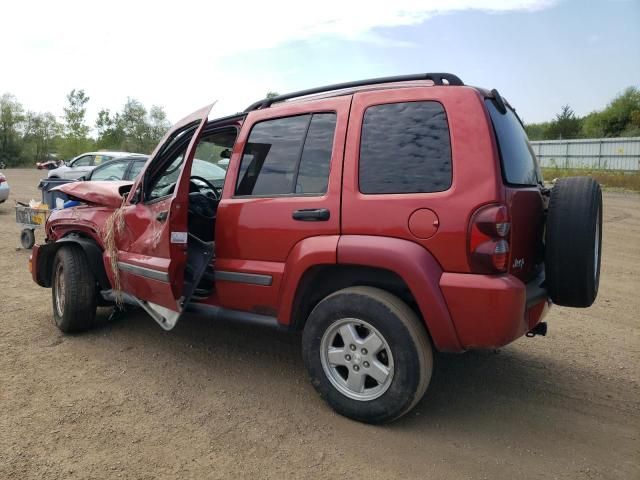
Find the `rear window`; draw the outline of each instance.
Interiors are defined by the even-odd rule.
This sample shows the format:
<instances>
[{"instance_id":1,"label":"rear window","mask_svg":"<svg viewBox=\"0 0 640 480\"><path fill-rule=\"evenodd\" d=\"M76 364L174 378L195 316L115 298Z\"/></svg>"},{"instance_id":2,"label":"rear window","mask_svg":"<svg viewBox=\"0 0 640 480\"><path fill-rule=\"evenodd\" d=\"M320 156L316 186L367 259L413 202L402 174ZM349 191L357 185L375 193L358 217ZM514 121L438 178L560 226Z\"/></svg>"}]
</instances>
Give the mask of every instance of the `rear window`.
<instances>
[{"instance_id":1,"label":"rear window","mask_svg":"<svg viewBox=\"0 0 640 480\"><path fill-rule=\"evenodd\" d=\"M365 194L422 193L444 191L451 187L452 175L450 137L446 113L440 103L431 101L386 104L371 106L365 111L362 128L359 167L359 190Z\"/></svg>"},{"instance_id":2,"label":"rear window","mask_svg":"<svg viewBox=\"0 0 640 480\"><path fill-rule=\"evenodd\" d=\"M500 154L503 177L507 184L520 185L537 185L541 178L538 162L529 142L525 131L514 112L508 106L506 113L502 114L491 99L485 100L493 125Z\"/></svg>"}]
</instances>

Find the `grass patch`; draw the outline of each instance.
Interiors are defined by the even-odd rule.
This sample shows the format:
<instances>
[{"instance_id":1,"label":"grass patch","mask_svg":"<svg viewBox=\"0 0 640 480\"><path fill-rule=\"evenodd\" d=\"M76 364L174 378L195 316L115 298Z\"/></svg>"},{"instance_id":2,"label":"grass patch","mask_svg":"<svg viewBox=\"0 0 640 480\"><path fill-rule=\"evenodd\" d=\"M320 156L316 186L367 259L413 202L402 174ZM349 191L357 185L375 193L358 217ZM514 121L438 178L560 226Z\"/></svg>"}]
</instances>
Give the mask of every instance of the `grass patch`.
<instances>
[{"instance_id":1,"label":"grass patch","mask_svg":"<svg viewBox=\"0 0 640 480\"><path fill-rule=\"evenodd\" d=\"M640 171L636 172L608 171L603 170L581 169L543 168L542 168L543 178L547 181L551 181L555 178L569 177L574 176L590 176L597 180L603 188L610 189L622 189L640 192Z\"/></svg>"}]
</instances>

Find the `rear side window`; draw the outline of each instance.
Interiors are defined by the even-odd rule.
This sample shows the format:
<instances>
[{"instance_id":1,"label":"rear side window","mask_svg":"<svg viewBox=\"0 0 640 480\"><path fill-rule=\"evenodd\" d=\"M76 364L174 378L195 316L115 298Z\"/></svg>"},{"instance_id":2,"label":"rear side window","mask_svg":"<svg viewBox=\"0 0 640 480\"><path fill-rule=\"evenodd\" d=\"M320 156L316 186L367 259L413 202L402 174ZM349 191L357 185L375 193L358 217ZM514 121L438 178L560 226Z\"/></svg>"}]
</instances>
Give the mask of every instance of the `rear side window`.
<instances>
[{"instance_id":1,"label":"rear side window","mask_svg":"<svg viewBox=\"0 0 640 480\"><path fill-rule=\"evenodd\" d=\"M295 189L296 193L325 193L327 189L330 164L336 121L336 115L332 113L313 114L309 128L303 150Z\"/></svg>"},{"instance_id":2,"label":"rear side window","mask_svg":"<svg viewBox=\"0 0 640 480\"><path fill-rule=\"evenodd\" d=\"M263 121L253 126L243 153L235 195L258 195L262 196L294 194L319 194L326 193L336 120L336 113L318 113Z\"/></svg>"},{"instance_id":3,"label":"rear side window","mask_svg":"<svg viewBox=\"0 0 640 480\"><path fill-rule=\"evenodd\" d=\"M500 113L492 100L488 98L485 102L492 121L500 154L503 176L506 183L516 185L535 185L542 179L537 159L531 147L524 129L512 109L507 107L506 113Z\"/></svg>"},{"instance_id":4,"label":"rear side window","mask_svg":"<svg viewBox=\"0 0 640 480\"><path fill-rule=\"evenodd\" d=\"M451 187L452 177L451 152L449 130L446 114L441 104L433 101L385 104L369 107L365 112L363 120L361 139L359 169L359 187L361 192L367 194L412 193L423 193L443 191Z\"/></svg>"}]
</instances>

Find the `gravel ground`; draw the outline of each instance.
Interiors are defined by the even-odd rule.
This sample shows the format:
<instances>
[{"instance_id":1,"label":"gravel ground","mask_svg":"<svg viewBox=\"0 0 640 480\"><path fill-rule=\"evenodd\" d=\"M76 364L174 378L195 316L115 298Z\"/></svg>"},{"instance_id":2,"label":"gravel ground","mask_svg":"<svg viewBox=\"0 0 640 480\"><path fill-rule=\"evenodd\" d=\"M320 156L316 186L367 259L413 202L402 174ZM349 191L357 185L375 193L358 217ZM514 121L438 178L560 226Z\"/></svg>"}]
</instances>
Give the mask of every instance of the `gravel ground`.
<instances>
[{"instance_id":1,"label":"gravel ground","mask_svg":"<svg viewBox=\"0 0 640 480\"><path fill-rule=\"evenodd\" d=\"M437 356L434 377L425 398L413 412L394 424L382 427L363 425L335 415L315 394L302 367L299 338L256 329L248 336L246 329L191 316L182 320L173 332L165 332L143 313L133 313L82 335L64 336L52 325L50 291L34 285L27 271L28 251L17 249L19 229L14 222L13 199L38 198L36 170L5 170L13 191L10 201L0 206L0 479L135 478L438 478L451 479L482 478L639 479L640 471L640 195L612 193L605 194L604 253L600 294L594 307L585 310L554 308L548 317L549 333L546 338L522 339L498 351Z\"/></svg>"}]
</instances>

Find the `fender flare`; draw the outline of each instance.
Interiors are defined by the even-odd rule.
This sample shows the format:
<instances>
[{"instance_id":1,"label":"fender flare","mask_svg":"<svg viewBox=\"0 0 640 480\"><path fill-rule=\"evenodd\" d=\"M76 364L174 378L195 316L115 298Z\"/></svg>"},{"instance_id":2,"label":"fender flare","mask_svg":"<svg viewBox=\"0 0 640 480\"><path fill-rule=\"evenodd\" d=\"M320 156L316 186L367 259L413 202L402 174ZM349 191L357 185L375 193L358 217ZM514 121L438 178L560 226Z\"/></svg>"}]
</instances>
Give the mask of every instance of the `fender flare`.
<instances>
[{"instance_id":1,"label":"fender flare","mask_svg":"<svg viewBox=\"0 0 640 480\"><path fill-rule=\"evenodd\" d=\"M53 242L38 246L37 264L36 268L37 276L37 283L44 287L51 287L51 273L56 252L62 247L66 245L73 244L79 246L83 251L87 259L88 265L101 288L106 290L111 288L105 269L103 257L103 251L95 241L91 239L72 234Z\"/></svg>"},{"instance_id":2,"label":"fender flare","mask_svg":"<svg viewBox=\"0 0 640 480\"><path fill-rule=\"evenodd\" d=\"M410 241L392 237L357 235L342 235L339 240L337 251L337 263L377 267L395 272L405 281L417 303L427 328L436 348L440 351L451 352L460 352L464 350L457 335L455 327L440 287L440 281L442 270L439 264L430 252L420 245Z\"/></svg>"}]
</instances>

